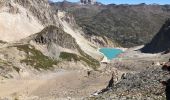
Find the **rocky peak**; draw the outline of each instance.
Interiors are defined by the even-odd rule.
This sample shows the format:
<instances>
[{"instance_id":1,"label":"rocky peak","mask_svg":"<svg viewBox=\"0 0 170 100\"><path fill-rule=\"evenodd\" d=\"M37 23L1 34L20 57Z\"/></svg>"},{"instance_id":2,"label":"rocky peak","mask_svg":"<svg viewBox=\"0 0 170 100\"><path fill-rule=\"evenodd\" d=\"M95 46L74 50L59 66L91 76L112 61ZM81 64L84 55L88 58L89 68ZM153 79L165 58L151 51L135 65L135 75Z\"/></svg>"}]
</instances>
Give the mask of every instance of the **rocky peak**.
<instances>
[{"instance_id":1,"label":"rocky peak","mask_svg":"<svg viewBox=\"0 0 170 100\"><path fill-rule=\"evenodd\" d=\"M13 0L14 2L22 6L27 9L36 17L37 17L38 20L44 25L58 25L57 14L57 10L51 9L53 8L49 5L48 0Z\"/></svg>"},{"instance_id":2,"label":"rocky peak","mask_svg":"<svg viewBox=\"0 0 170 100\"><path fill-rule=\"evenodd\" d=\"M81 0L79 1L83 4L92 4L92 5L96 3L96 0Z\"/></svg>"},{"instance_id":3,"label":"rocky peak","mask_svg":"<svg viewBox=\"0 0 170 100\"><path fill-rule=\"evenodd\" d=\"M73 49L73 50L77 48L77 44L74 38L70 35L66 33L61 29L55 26L48 26L39 33L37 33L34 39L35 42L39 44L45 45L49 45L53 43L58 45L64 48Z\"/></svg>"}]
</instances>

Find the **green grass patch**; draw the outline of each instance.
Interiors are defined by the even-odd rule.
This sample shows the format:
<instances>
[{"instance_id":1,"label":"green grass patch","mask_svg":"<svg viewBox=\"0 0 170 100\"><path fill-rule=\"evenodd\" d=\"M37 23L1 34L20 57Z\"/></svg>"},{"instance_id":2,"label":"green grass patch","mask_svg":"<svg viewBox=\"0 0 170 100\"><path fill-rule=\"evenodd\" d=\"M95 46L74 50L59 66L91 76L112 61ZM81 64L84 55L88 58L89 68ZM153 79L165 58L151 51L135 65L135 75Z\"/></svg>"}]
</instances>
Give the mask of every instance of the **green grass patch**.
<instances>
[{"instance_id":1,"label":"green grass patch","mask_svg":"<svg viewBox=\"0 0 170 100\"><path fill-rule=\"evenodd\" d=\"M61 52L59 57L62 59L69 61L73 60L76 61L80 61L80 57L78 55L71 53L65 52Z\"/></svg>"},{"instance_id":2,"label":"green grass patch","mask_svg":"<svg viewBox=\"0 0 170 100\"><path fill-rule=\"evenodd\" d=\"M35 49L36 48L28 44L24 44L26 45L17 45L13 47L17 47L18 50L23 51L26 53L26 58L22 60L21 59L21 63L26 63L28 65L32 66L37 69L48 69L52 68L53 65L56 65L60 62L55 60L54 60L44 55L39 51ZM71 53L63 52L60 53L60 58L64 60L70 61L74 60L75 62L80 61L84 61L86 64L94 69L97 69L100 65L99 61L98 61L85 53L78 47L79 53L80 51L81 56L80 56L76 54ZM19 70L15 68L14 68L17 72Z\"/></svg>"},{"instance_id":3,"label":"green grass patch","mask_svg":"<svg viewBox=\"0 0 170 100\"><path fill-rule=\"evenodd\" d=\"M26 53L26 58L22 60L21 59L21 63L27 63L25 64L30 65L37 69L48 69L52 67L53 65L57 65L58 63L58 61L52 59L42 54L40 51L36 50L33 46L27 44L25 45L18 45L14 47L17 47L18 50L23 51Z\"/></svg>"},{"instance_id":4,"label":"green grass patch","mask_svg":"<svg viewBox=\"0 0 170 100\"><path fill-rule=\"evenodd\" d=\"M12 66L12 63L4 60L0 59L0 66L2 65L5 66L3 65L8 66Z\"/></svg>"},{"instance_id":5,"label":"green grass patch","mask_svg":"<svg viewBox=\"0 0 170 100\"><path fill-rule=\"evenodd\" d=\"M83 57L84 61L86 61L89 66L91 66L95 71L100 65L99 61L90 56L83 51L82 51L80 47L78 47L78 50Z\"/></svg>"},{"instance_id":6,"label":"green grass patch","mask_svg":"<svg viewBox=\"0 0 170 100\"><path fill-rule=\"evenodd\" d=\"M61 52L59 57L64 60L70 61L74 60L75 62L80 61L84 61L86 64L94 69L97 69L98 66L100 66L100 63L96 60L86 55L87 56L80 56L76 54L64 52Z\"/></svg>"},{"instance_id":7,"label":"green grass patch","mask_svg":"<svg viewBox=\"0 0 170 100\"><path fill-rule=\"evenodd\" d=\"M0 69L4 69L4 67L0 66Z\"/></svg>"}]
</instances>

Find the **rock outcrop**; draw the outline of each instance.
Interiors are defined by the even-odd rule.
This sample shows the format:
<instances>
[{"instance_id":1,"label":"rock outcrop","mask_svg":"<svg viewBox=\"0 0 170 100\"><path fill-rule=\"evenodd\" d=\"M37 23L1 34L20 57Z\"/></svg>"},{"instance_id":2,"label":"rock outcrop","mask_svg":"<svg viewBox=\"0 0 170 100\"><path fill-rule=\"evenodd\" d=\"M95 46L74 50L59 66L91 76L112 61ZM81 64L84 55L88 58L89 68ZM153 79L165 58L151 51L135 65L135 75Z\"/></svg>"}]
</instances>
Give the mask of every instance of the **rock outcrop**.
<instances>
[{"instance_id":1,"label":"rock outcrop","mask_svg":"<svg viewBox=\"0 0 170 100\"><path fill-rule=\"evenodd\" d=\"M116 84L112 87L112 90L107 91L104 93L94 97L88 99L91 100L98 100L98 99L103 100L109 99L114 100L145 100L143 99L149 100L153 100L151 99L158 100L164 100L166 97L164 93L165 93L165 89L163 85L162 86L161 81L166 80L169 78L169 74L168 74L161 69L161 67L157 67L153 68L150 68L138 73L134 74L130 73L126 73L126 75Z\"/></svg>"},{"instance_id":2,"label":"rock outcrop","mask_svg":"<svg viewBox=\"0 0 170 100\"><path fill-rule=\"evenodd\" d=\"M66 33L61 29L55 26L49 26L47 27L39 33L37 33L34 40L36 43L43 44L43 45L47 44L49 45L51 43L55 43L60 46L64 48L66 48L74 50L78 48L78 44L77 46L75 39L70 35Z\"/></svg>"},{"instance_id":3,"label":"rock outcrop","mask_svg":"<svg viewBox=\"0 0 170 100\"><path fill-rule=\"evenodd\" d=\"M95 4L96 2L96 0L81 0L79 1L83 4Z\"/></svg>"},{"instance_id":4,"label":"rock outcrop","mask_svg":"<svg viewBox=\"0 0 170 100\"><path fill-rule=\"evenodd\" d=\"M70 52L79 53L77 52L79 47L76 42L74 38L70 35L62 30L62 28L59 28L55 26L50 25L52 26L49 26L45 28L40 32L33 35L29 37L28 42L29 40L29 44L30 43L34 42L33 43L34 46L42 46L43 48L44 49L40 49L40 50L45 53L44 54L52 58L57 59L59 58L60 52L61 52L65 49L69 50ZM61 49L62 47L63 49Z\"/></svg>"},{"instance_id":5,"label":"rock outcrop","mask_svg":"<svg viewBox=\"0 0 170 100\"><path fill-rule=\"evenodd\" d=\"M146 46L143 46L145 47L141 49L142 52L147 53L158 53L166 51L169 49L170 49L170 19L168 19L157 34L156 34L150 43L146 44Z\"/></svg>"}]
</instances>

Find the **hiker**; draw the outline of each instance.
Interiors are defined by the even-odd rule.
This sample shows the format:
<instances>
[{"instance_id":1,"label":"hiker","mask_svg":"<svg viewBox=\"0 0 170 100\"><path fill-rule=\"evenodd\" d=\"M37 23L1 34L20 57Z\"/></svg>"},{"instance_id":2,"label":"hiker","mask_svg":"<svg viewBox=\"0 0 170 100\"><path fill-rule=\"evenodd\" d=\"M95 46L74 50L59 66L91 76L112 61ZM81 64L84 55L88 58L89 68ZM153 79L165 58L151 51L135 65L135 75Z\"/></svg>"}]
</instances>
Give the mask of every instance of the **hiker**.
<instances>
[{"instance_id":1,"label":"hiker","mask_svg":"<svg viewBox=\"0 0 170 100\"><path fill-rule=\"evenodd\" d=\"M91 72L92 71L87 71L88 78L90 76Z\"/></svg>"}]
</instances>

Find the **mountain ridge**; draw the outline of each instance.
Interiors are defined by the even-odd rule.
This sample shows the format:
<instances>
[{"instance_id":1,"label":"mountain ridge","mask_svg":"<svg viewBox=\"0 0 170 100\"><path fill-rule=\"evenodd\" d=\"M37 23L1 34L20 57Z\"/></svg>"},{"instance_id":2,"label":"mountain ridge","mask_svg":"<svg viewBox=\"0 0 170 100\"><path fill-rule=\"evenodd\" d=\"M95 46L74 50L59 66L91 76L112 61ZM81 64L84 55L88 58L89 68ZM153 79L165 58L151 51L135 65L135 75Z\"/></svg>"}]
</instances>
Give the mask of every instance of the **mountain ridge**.
<instances>
[{"instance_id":1,"label":"mountain ridge","mask_svg":"<svg viewBox=\"0 0 170 100\"><path fill-rule=\"evenodd\" d=\"M70 13L73 14L78 25L82 27L83 31L86 33L86 37L89 38L94 35L101 36L106 36L118 44L123 47L129 47L146 44L146 43L150 41L153 36L158 32L161 26L166 19L169 18L170 13L169 10L169 5L148 5L144 4L132 5L117 5L113 4L107 5L92 5L94 6L87 5L81 6L77 4L73 4L61 2L59 3L53 3L52 5L56 7L56 9L60 9Z\"/></svg>"}]
</instances>

